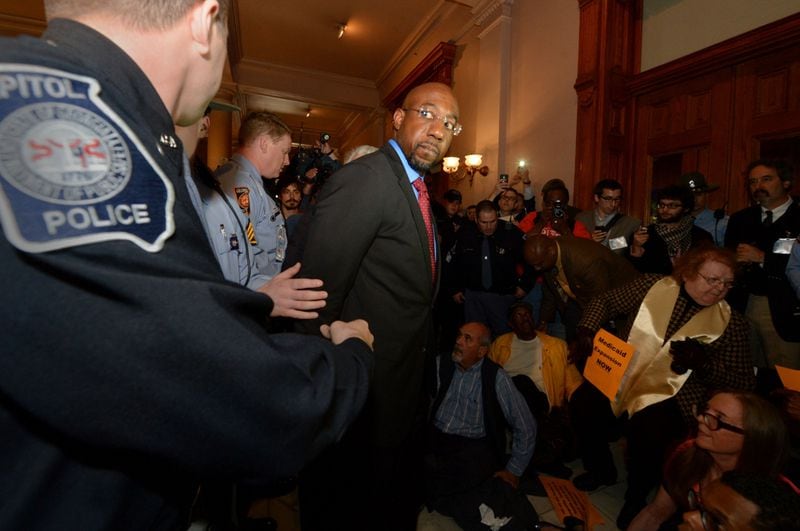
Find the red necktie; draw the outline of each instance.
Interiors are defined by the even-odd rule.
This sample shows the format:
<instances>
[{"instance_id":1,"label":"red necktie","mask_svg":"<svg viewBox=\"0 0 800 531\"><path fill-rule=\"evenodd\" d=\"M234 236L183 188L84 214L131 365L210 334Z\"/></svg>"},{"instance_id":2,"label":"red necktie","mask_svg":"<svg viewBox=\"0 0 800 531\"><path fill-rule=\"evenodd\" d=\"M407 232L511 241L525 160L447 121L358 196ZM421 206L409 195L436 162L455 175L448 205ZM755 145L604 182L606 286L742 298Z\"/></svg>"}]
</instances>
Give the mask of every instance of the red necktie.
<instances>
[{"instance_id":1,"label":"red necktie","mask_svg":"<svg viewBox=\"0 0 800 531\"><path fill-rule=\"evenodd\" d=\"M418 192L418 201L425 225L428 238L428 245L430 256L432 279L436 272L435 261L434 238L433 223L431 217L430 201L427 189L422 178L419 178L411 183Z\"/></svg>"}]
</instances>

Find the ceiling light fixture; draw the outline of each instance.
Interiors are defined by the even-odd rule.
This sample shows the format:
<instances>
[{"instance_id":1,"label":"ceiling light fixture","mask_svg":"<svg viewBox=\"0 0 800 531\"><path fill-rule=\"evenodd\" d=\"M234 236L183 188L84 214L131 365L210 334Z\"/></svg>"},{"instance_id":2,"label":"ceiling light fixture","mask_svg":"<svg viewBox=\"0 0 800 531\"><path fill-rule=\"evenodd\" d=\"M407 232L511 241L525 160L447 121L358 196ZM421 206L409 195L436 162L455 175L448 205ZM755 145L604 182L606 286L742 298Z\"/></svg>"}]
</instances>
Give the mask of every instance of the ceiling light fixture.
<instances>
[{"instance_id":1,"label":"ceiling light fixture","mask_svg":"<svg viewBox=\"0 0 800 531\"><path fill-rule=\"evenodd\" d=\"M338 31L338 39L342 38L345 32L347 27L346 23L340 23L337 25Z\"/></svg>"},{"instance_id":2,"label":"ceiling light fixture","mask_svg":"<svg viewBox=\"0 0 800 531\"><path fill-rule=\"evenodd\" d=\"M449 175L451 181L458 183L462 181L465 177L469 177L470 188L473 184L474 174L478 173L483 176L487 176L489 171L488 166L483 165L482 154L469 154L464 157L465 168L461 174L457 173L459 169L459 157L453 156L443 158L442 167L443 171Z\"/></svg>"}]
</instances>

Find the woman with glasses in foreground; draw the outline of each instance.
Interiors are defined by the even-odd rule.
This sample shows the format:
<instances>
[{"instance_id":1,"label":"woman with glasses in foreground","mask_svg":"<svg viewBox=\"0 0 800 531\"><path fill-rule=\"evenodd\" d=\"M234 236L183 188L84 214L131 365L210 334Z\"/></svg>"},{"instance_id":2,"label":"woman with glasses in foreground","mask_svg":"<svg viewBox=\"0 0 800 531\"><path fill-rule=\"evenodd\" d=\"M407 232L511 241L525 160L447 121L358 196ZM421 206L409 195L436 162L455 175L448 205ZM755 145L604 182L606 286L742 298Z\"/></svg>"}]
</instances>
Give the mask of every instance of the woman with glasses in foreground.
<instances>
[{"instance_id":1,"label":"woman with glasses in foreground","mask_svg":"<svg viewBox=\"0 0 800 531\"><path fill-rule=\"evenodd\" d=\"M733 470L753 475L774 478L779 476L789 447L786 428L778 410L763 398L748 392L723 392L715 393L707 403L693 408L697 422L697 435L678 447L666 464L664 471L664 480L655 497L637 516L628 528L629 531L660 529L675 529L682 513L695 510L701 506L706 487L724 473Z\"/></svg>"},{"instance_id":2,"label":"woman with glasses in foreground","mask_svg":"<svg viewBox=\"0 0 800 531\"><path fill-rule=\"evenodd\" d=\"M577 328L578 339L571 349L574 361L580 366L581 358L592 352L593 338L598 329L612 320L616 323L616 334L635 347L636 353L630 360L615 399L611 402L587 381L573 393L569 406L586 471L572 481L580 490L593 490L600 485L614 483L616 473L607 441L612 438L617 416L623 418L622 427L627 440L626 456L627 482L625 501L617 520L619 529L626 529L632 520L647 504L646 495L660 483L664 462L671 451L687 437L695 424L691 405L704 402L713 391L720 389L752 390L755 384L748 338L748 326L743 316L730 308L724 299L733 283L737 264L732 251L708 245L691 249L677 260L671 276L648 274L596 297L586 307Z\"/></svg>"}]
</instances>

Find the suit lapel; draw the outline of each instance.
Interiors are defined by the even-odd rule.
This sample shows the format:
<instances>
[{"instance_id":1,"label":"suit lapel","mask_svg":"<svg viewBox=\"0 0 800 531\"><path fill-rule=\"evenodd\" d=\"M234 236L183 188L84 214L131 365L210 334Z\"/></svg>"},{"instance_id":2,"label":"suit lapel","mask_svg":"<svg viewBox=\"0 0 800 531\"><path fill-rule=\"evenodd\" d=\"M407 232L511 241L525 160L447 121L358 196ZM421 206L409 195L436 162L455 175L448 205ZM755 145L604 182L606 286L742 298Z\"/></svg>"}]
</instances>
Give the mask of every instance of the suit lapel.
<instances>
[{"instance_id":1,"label":"suit lapel","mask_svg":"<svg viewBox=\"0 0 800 531\"><path fill-rule=\"evenodd\" d=\"M408 203L411 215L417 229L417 233L424 260L424 269L426 273L426 277L429 285L433 284L432 270L429 266L431 259L428 246L428 236L424 221L419 204L414 191L410 183L404 167L393 148L387 144L381 148L387 157L390 165L397 179L397 183ZM438 232L432 211L431 214L431 220L433 221L434 233L434 245L436 245L436 240ZM437 270L439 265L437 260Z\"/></svg>"}]
</instances>

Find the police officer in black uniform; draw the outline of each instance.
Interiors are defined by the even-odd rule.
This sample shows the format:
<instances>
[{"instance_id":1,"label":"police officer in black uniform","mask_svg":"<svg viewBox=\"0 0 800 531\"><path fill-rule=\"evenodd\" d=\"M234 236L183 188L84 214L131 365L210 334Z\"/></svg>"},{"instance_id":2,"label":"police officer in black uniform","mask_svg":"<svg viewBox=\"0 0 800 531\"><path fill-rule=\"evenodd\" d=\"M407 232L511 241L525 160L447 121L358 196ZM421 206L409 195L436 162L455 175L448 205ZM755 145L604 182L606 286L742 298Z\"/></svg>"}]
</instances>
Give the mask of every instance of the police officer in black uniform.
<instances>
[{"instance_id":1,"label":"police officer in black uniform","mask_svg":"<svg viewBox=\"0 0 800 531\"><path fill-rule=\"evenodd\" d=\"M0 321L0 529L184 530L199 479L225 479L270 482L296 473L305 462L340 436L365 401L372 362L370 333L364 321L323 325L325 339L286 334L269 336L265 320L274 309L270 298L224 280L188 193L181 145L172 126L194 124L218 88L225 57L228 0L151 0L147 2L45 0L49 26L42 39L0 39L0 254L2 305Z\"/></svg>"}]
</instances>

